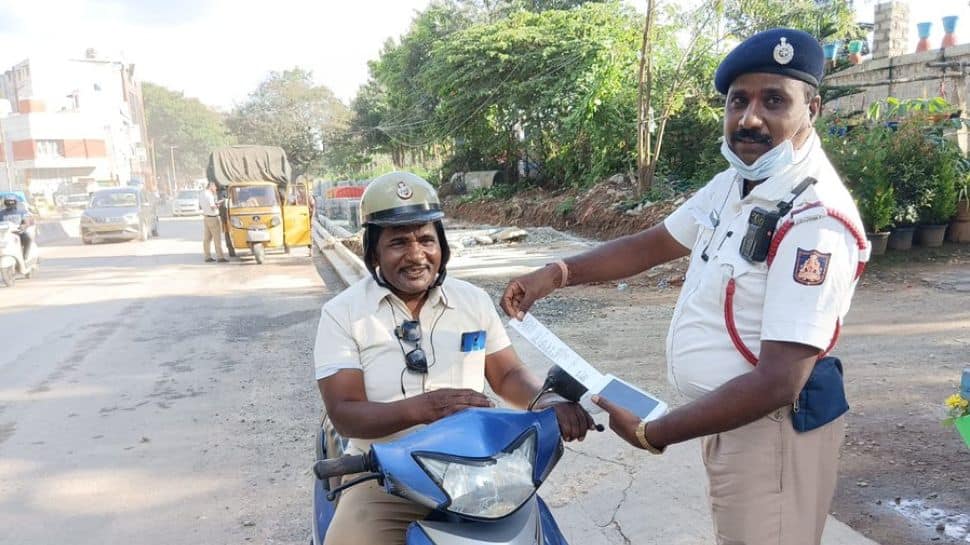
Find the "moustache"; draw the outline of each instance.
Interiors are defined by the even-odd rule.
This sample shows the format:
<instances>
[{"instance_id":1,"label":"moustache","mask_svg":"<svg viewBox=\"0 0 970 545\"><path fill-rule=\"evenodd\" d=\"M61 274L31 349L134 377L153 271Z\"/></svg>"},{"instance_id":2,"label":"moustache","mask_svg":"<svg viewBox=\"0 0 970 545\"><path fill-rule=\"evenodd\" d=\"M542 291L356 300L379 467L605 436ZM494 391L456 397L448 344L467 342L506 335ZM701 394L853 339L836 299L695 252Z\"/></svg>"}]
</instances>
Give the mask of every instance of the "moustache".
<instances>
[{"instance_id":1,"label":"moustache","mask_svg":"<svg viewBox=\"0 0 970 545\"><path fill-rule=\"evenodd\" d=\"M749 142L767 145L771 145L772 141L770 135L760 133L756 131L748 129L740 129L732 133L731 138L731 142Z\"/></svg>"}]
</instances>

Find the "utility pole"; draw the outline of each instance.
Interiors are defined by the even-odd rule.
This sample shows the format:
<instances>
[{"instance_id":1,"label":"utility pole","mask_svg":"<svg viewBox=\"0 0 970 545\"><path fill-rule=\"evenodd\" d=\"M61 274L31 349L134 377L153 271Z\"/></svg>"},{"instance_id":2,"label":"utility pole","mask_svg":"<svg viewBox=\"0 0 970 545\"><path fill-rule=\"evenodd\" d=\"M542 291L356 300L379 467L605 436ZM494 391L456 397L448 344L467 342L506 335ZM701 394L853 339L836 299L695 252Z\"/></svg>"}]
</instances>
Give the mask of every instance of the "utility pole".
<instances>
[{"instance_id":1,"label":"utility pole","mask_svg":"<svg viewBox=\"0 0 970 545\"><path fill-rule=\"evenodd\" d=\"M175 164L174 151L179 146L170 146L170 156L171 172L171 176L172 194L174 195L175 191L178 189L177 182L176 168Z\"/></svg>"},{"instance_id":2,"label":"utility pole","mask_svg":"<svg viewBox=\"0 0 970 545\"><path fill-rule=\"evenodd\" d=\"M151 156L152 174L152 178L154 182L156 190L160 189L158 188L158 175L156 161L156 156L154 139L149 139L149 148Z\"/></svg>"}]
</instances>

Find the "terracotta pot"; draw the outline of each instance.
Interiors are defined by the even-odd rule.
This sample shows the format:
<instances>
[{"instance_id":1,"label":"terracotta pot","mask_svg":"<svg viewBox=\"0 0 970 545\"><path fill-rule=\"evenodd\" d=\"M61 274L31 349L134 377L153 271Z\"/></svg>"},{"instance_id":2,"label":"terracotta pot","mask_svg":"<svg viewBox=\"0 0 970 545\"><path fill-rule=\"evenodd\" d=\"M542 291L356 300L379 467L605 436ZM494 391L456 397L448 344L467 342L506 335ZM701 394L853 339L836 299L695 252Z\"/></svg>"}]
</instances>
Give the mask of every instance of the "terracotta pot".
<instances>
[{"instance_id":1,"label":"terracotta pot","mask_svg":"<svg viewBox=\"0 0 970 545\"><path fill-rule=\"evenodd\" d=\"M947 236L947 240L951 242L962 243L970 243L970 220L955 220L950 223Z\"/></svg>"},{"instance_id":2,"label":"terracotta pot","mask_svg":"<svg viewBox=\"0 0 970 545\"><path fill-rule=\"evenodd\" d=\"M885 254L890 233L891 232L867 233L866 235L871 247L871 255L881 255Z\"/></svg>"},{"instance_id":3,"label":"terracotta pot","mask_svg":"<svg viewBox=\"0 0 970 545\"><path fill-rule=\"evenodd\" d=\"M916 228L911 226L909 227L899 227L892 230L888 239L887 245L888 249L903 251L909 250L912 246L913 236Z\"/></svg>"},{"instance_id":4,"label":"terracotta pot","mask_svg":"<svg viewBox=\"0 0 970 545\"><path fill-rule=\"evenodd\" d=\"M970 199L962 199L958 201L957 211L955 218L958 221L970 221Z\"/></svg>"},{"instance_id":5,"label":"terracotta pot","mask_svg":"<svg viewBox=\"0 0 970 545\"><path fill-rule=\"evenodd\" d=\"M958 20L958 16L947 16L942 18L945 34L941 44L941 48L951 47L957 44L957 38L955 34L955 28Z\"/></svg>"},{"instance_id":6,"label":"terracotta pot","mask_svg":"<svg viewBox=\"0 0 970 545\"><path fill-rule=\"evenodd\" d=\"M927 51L930 49L929 36L932 25L932 22L922 22L917 24L917 31L919 36L919 40L916 49L916 53Z\"/></svg>"},{"instance_id":7,"label":"terracotta pot","mask_svg":"<svg viewBox=\"0 0 970 545\"><path fill-rule=\"evenodd\" d=\"M946 232L947 224L940 225L920 225L917 230L914 238L917 245L925 247L939 247L943 245L944 236Z\"/></svg>"}]
</instances>

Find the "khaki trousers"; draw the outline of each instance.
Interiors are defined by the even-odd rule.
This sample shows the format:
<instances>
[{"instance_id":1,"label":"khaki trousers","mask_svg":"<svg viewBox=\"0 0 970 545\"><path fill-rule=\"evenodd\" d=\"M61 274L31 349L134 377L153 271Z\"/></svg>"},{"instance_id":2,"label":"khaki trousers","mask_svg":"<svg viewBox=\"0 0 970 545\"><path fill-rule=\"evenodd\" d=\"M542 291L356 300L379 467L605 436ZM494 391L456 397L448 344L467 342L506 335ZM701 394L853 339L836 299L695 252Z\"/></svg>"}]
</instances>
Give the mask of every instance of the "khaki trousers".
<instances>
[{"instance_id":1,"label":"khaki trousers","mask_svg":"<svg viewBox=\"0 0 970 545\"><path fill-rule=\"evenodd\" d=\"M429 509L404 499L387 494L375 481L368 481L345 490L341 493L335 513L324 540L324 545L404 545L406 528L413 522L424 518L430 513ZM344 483L350 480L360 475L349 475L344 477Z\"/></svg>"},{"instance_id":2,"label":"khaki trousers","mask_svg":"<svg viewBox=\"0 0 970 545\"><path fill-rule=\"evenodd\" d=\"M214 242L217 256L221 259L224 258L222 243L222 236L221 219L217 216L204 216L203 249L206 260L211 258L210 246L210 242Z\"/></svg>"},{"instance_id":3,"label":"khaki trousers","mask_svg":"<svg viewBox=\"0 0 970 545\"><path fill-rule=\"evenodd\" d=\"M738 429L706 437L702 441L702 455L709 479L709 492L717 545L819 545L836 486L839 449L844 438L845 415L818 429L803 433L796 432L792 426L790 410L786 408Z\"/></svg>"}]
</instances>

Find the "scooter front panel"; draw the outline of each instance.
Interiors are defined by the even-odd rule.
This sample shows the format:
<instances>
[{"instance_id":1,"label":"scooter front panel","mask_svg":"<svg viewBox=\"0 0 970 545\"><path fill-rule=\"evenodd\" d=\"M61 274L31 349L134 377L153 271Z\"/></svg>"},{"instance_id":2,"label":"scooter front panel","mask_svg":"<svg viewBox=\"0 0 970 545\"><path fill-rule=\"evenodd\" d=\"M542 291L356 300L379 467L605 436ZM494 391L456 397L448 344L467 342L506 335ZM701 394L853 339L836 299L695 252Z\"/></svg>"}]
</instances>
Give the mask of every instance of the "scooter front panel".
<instances>
[{"instance_id":1,"label":"scooter front panel","mask_svg":"<svg viewBox=\"0 0 970 545\"><path fill-rule=\"evenodd\" d=\"M406 540L406 545L533 545L548 544L565 545L565 540L558 532L558 528L553 521L551 528L556 534L552 536L544 536L547 525L541 521L540 508L540 500L536 495L513 514L505 518L487 522L459 522L419 521L412 524L409 528Z\"/></svg>"}]
</instances>

